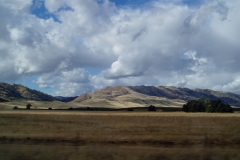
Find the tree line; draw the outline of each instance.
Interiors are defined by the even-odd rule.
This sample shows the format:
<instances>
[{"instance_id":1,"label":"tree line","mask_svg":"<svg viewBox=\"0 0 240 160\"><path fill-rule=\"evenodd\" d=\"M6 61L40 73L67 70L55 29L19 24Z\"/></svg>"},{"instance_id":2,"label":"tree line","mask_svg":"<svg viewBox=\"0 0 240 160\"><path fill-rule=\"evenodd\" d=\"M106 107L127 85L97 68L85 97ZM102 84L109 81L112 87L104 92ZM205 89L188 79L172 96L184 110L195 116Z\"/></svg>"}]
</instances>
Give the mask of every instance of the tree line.
<instances>
[{"instance_id":1,"label":"tree line","mask_svg":"<svg viewBox=\"0 0 240 160\"><path fill-rule=\"evenodd\" d=\"M183 105L182 111L187 112L201 112L218 113L232 113L234 112L232 107L228 104L223 103L221 100L211 100L207 98L201 98L197 100L191 100L187 102L187 103Z\"/></svg>"}]
</instances>

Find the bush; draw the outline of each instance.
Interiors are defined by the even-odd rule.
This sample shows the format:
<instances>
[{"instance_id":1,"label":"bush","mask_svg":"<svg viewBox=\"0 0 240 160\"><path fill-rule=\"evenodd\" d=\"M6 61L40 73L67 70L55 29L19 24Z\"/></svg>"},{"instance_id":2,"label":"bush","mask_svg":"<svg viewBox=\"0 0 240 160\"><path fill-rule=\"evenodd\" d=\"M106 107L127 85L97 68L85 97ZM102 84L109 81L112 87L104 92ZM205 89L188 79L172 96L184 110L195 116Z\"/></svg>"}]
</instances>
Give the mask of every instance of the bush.
<instances>
[{"instance_id":1,"label":"bush","mask_svg":"<svg viewBox=\"0 0 240 160\"><path fill-rule=\"evenodd\" d=\"M213 100L201 98L197 100L191 100L187 102L188 103L183 105L182 111L187 112L208 112L212 113L216 112L221 113L233 113L233 109L232 108L229 104L225 104L219 100Z\"/></svg>"},{"instance_id":2,"label":"bush","mask_svg":"<svg viewBox=\"0 0 240 160\"><path fill-rule=\"evenodd\" d=\"M14 106L13 109L18 109L18 106Z\"/></svg>"},{"instance_id":3,"label":"bush","mask_svg":"<svg viewBox=\"0 0 240 160\"><path fill-rule=\"evenodd\" d=\"M26 105L26 109L30 109L30 108L32 105L30 103Z\"/></svg>"},{"instance_id":4,"label":"bush","mask_svg":"<svg viewBox=\"0 0 240 160\"><path fill-rule=\"evenodd\" d=\"M188 101L187 104L184 104L182 110L185 112L205 112L205 110L204 103L202 101L198 100L190 100L192 101Z\"/></svg>"},{"instance_id":5,"label":"bush","mask_svg":"<svg viewBox=\"0 0 240 160\"><path fill-rule=\"evenodd\" d=\"M94 109L89 107L87 107L87 111L94 111Z\"/></svg>"},{"instance_id":6,"label":"bush","mask_svg":"<svg viewBox=\"0 0 240 160\"><path fill-rule=\"evenodd\" d=\"M128 108L127 111L133 111L133 108Z\"/></svg>"},{"instance_id":7,"label":"bush","mask_svg":"<svg viewBox=\"0 0 240 160\"><path fill-rule=\"evenodd\" d=\"M48 107L48 110L52 110L51 106L49 109Z\"/></svg>"},{"instance_id":8,"label":"bush","mask_svg":"<svg viewBox=\"0 0 240 160\"><path fill-rule=\"evenodd\" d=\"M151 104L148 108L148 111L156 111L156 107L152 105Z\"/></svg>"},{"instance_id":9,"label":"bush","mask_svg":"<svg viewBox=\"0 0 240 160\"><path fill-rule=\"evenodd\" d=\"M71 108L70 106L69 110L73 110L72 106Z\"/></svg>"}]
</instances>

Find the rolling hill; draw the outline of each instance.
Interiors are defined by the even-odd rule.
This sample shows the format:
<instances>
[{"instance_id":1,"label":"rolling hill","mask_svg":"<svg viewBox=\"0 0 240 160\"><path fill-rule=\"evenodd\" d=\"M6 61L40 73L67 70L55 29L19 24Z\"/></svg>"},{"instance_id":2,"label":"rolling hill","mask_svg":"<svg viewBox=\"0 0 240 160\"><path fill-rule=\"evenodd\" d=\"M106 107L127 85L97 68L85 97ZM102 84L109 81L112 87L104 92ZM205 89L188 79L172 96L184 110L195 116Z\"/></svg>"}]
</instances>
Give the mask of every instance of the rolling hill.
<instances>
[{"instance_id":1,"label":"rolling hill","mask_svg":"<svg viewBox=\"0 0 240 160\"><path fill-rule=\"evenodd\" d=\"M46 94L36 90L31 89L27 87L17 84L13 84L13 85L1 82L0 85L0 102L6 102L20 100L26 100L43 101L54 101L55 99L53 96Z\"/></svg>"},{"instance_id":2,"label":"rolling hill","mask_svg":"<svg viewBox=\"0 0 240 160\"><path fill-rule=\"evenodd\" d=\"M150 105L150 104L161 107L160 106L165 107L163 106L174 107L181 107L185 102L186 101L175 99L177 100L170 100L166 98L154 96L151 96L139 93L132 90L128 87L122 86L117 86L115 87L107 87L91 94L84 94L72 101L78 103L79 103L83 106L96 107L108 107L117 108L138 107L146 107Z\"/></svg>"},{"instance_id":3,"label":"rolling hill","mask_svg":"<svg viewBox=\"0 0 240 160\"><path fill-rule=\"evenodd\" d=\"M240 106L240 95L232 93L223 92L215 91L208 89L197 89L179 88L171 86L157 86L159 87L151 86L118 86L114 87L107 87L105 88L90 94L86 93L73 100L73 102L78 103L84 106L101 107L114 107L118 108L125 107L145 107L150 105L154 105L158 107L181 107L186 101L201 98L219 99L226 103L227 103L233 106Z\"/></svg>"},{"instance_id":4,"label":"rolling hill","mask_svg":"<svg viewBox=\"0 0 240 160\"><path fill-rule=\"evenodd\" d=\"M120 86L108 87L99 90L93 93L86 93L78 97L63 97L59 96L55 97L27 87L18 84L14 84L0 83L0 102L23 101L50 101L48 102L56 101L67 102L72 105L76 107L105 107L116 108L139 107L148 107L149 105L153 105L157 107L180 107L189 100L201 98L219 99L226 103L231 104L229 105L240 107L240 95L232 93L215 91L208 89L197 89L179 88L171 86L157 86L159 87L151 86ZM67 103L63 103L63 105Z\"/></svg>"}]
</instances>

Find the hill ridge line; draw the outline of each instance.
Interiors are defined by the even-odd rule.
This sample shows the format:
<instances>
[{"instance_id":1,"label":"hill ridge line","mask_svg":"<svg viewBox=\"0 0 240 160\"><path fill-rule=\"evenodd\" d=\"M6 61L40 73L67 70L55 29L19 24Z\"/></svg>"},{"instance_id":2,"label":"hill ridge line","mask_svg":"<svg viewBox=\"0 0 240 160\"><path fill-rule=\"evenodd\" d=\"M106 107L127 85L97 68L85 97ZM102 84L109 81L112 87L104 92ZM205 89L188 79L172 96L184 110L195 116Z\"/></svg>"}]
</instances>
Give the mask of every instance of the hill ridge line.
<instances>
[{"instance_id":1,"label":"hill ridge line","mask_svg":"<svg viewBox=\"0 0 240 160\"><path fill-rule=\"evenodd\" d=\"M122 104L134 101L134 107L137 103L141 106L146 106L152 104L158 104L157 100L158 101L163 103L162 106L165 103L176 103L177 101L183 103L187 101L202 98L217 99L221 100L225 103L236 106L240 106L240 95L234 93L228 92L216 91L209 89L201 89L197 88L195 89L183 88L171 86L145 86L109 86L92 93L86 93L73 100L73 102L89 104L100 102L98 103L108 103L113 104L113 102L117 102Z\"/></svg>"}]
</instances>

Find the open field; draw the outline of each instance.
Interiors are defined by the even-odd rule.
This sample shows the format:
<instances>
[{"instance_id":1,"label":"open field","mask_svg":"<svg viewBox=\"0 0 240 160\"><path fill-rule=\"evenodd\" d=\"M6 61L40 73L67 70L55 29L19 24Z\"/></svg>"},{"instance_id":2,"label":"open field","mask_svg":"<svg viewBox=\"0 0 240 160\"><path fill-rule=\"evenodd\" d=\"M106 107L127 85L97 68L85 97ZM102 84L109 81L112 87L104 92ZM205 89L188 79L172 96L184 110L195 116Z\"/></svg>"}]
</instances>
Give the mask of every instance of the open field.
<instances>
[{"instance_id":1,"label":"open field","mask_svg":"<svg viewBox=\"0 0 240 160\"><path fill-rule=\"evenodd\" d=\"M28 111L23 110L19 111L0 111L0 159L91 159L200 159L227 159L240 159L240 155L239 151L240 147L240 114L236 113L232 114L186 113L178 112L172 113L156 112L152 113L148 112L90 112L68 111L36 111L32 110Z\"/></svg>"},{"instance_id":2,"label":"open field","mask_svg":"<svg viewBox=\"0 0 240 160\"><path fill-rule=\"evenodd\" d=\"M74 108L88 107L103 108L114 108L116 109L134 107L147 107L151 104L157 107L165 107L180 108L185 102L181 100L169 100L165 98L154 97L154 96L149 97L139 94L141 95L135 94L131 94L133 95L125 96L120 96L113 99L99 99L97 98L84 101L80 103L81 102L68 102L68 103L57 101L37 101L23 100L19 100L8 102L0 103L0 110L11 110L14 106L18 106L18 108L26 108L26 106L29 102L32 105L31 109L46 109L50 108L57 109L67 109L71 107Z\"/></svg>"},{"instance_id":3,"label":"open field","mask_svg":"<svg viewBox=\"0 0 240 160\"><path fill-rule=\"evenodd\" d=\"M135 112L136 111L147 111L149 105L147 105L144 107L120 107L110 107L92 106L85 106L85 104L78 103L72 102L64 103L66 102L55 101L51 102L43 101L11 101L13 102L8 102L0 103L0 111L8 111L13 110L14 106L17 106L19 110L24 110L26 109L26 105L30 103L32 106L31 105L31 110L47 110L50 108L52 108L54 110L69 110L67 109L72 108L75 110L87 110L87 108L89 108L93 110L102 111L127 111L128 108L133 108ZM163 107L157 107L157 110L160 111L182 111L181 106L176 106L172 107L172 106L167 105Z\"/></svg>"},{"instance_id":4,"label":"open field","mask_svg":"<svg viewBox=\"0 0 240 160\"><path fill-rule=\"evenodd\" d=\"M0 103L0 110L12 110L14 106L18 106L18 108L26 109L26 106L29 102L32 106L31 109L47 109L51 107L51 108L56 109L67 109L71 107L75 108L77 107L81 107L81 105L77 103L68 103L57 101L52 101L54 102L48 101L27 101L23 100L25 101L15 101Z\"/></svg>"},{"instance_id":5,"label":"open field","mask_svg":"<svg viewBox=\"0 0 240 160\"><path fill-rule=\"evenodd\" d=\"M46 110L50 108L54 110L67 110L71 108L78 110L87 110L88 107L92 110L103 111L125 111L129 108L131 108L135 111L144 111L144 112L148 110L148 107L151 103L143 105L135 106L127 106L129 105L124 106L118 105L118 103L115 104L115 107L107 106L105 106L102 102L103 106L99 105L98 100L95 105L95 103L84 103L68 102L68 103L57 101L50 102L48 101L28 101L24 100L26 101L15 101L0 103L0 111L13 110L13 107L16 106L20 109L26 109L26 106L29 102L32 106L31 107L32 110ZM183 103L175 101L174 103L169 103L162 101L162 104L158 105L155 105L158 112L159 111L165 111L169 112L176 111L181 111ZM235 112L240 112L240 107L236 107L232 106Z\"/></svg>"}]
</instances>

